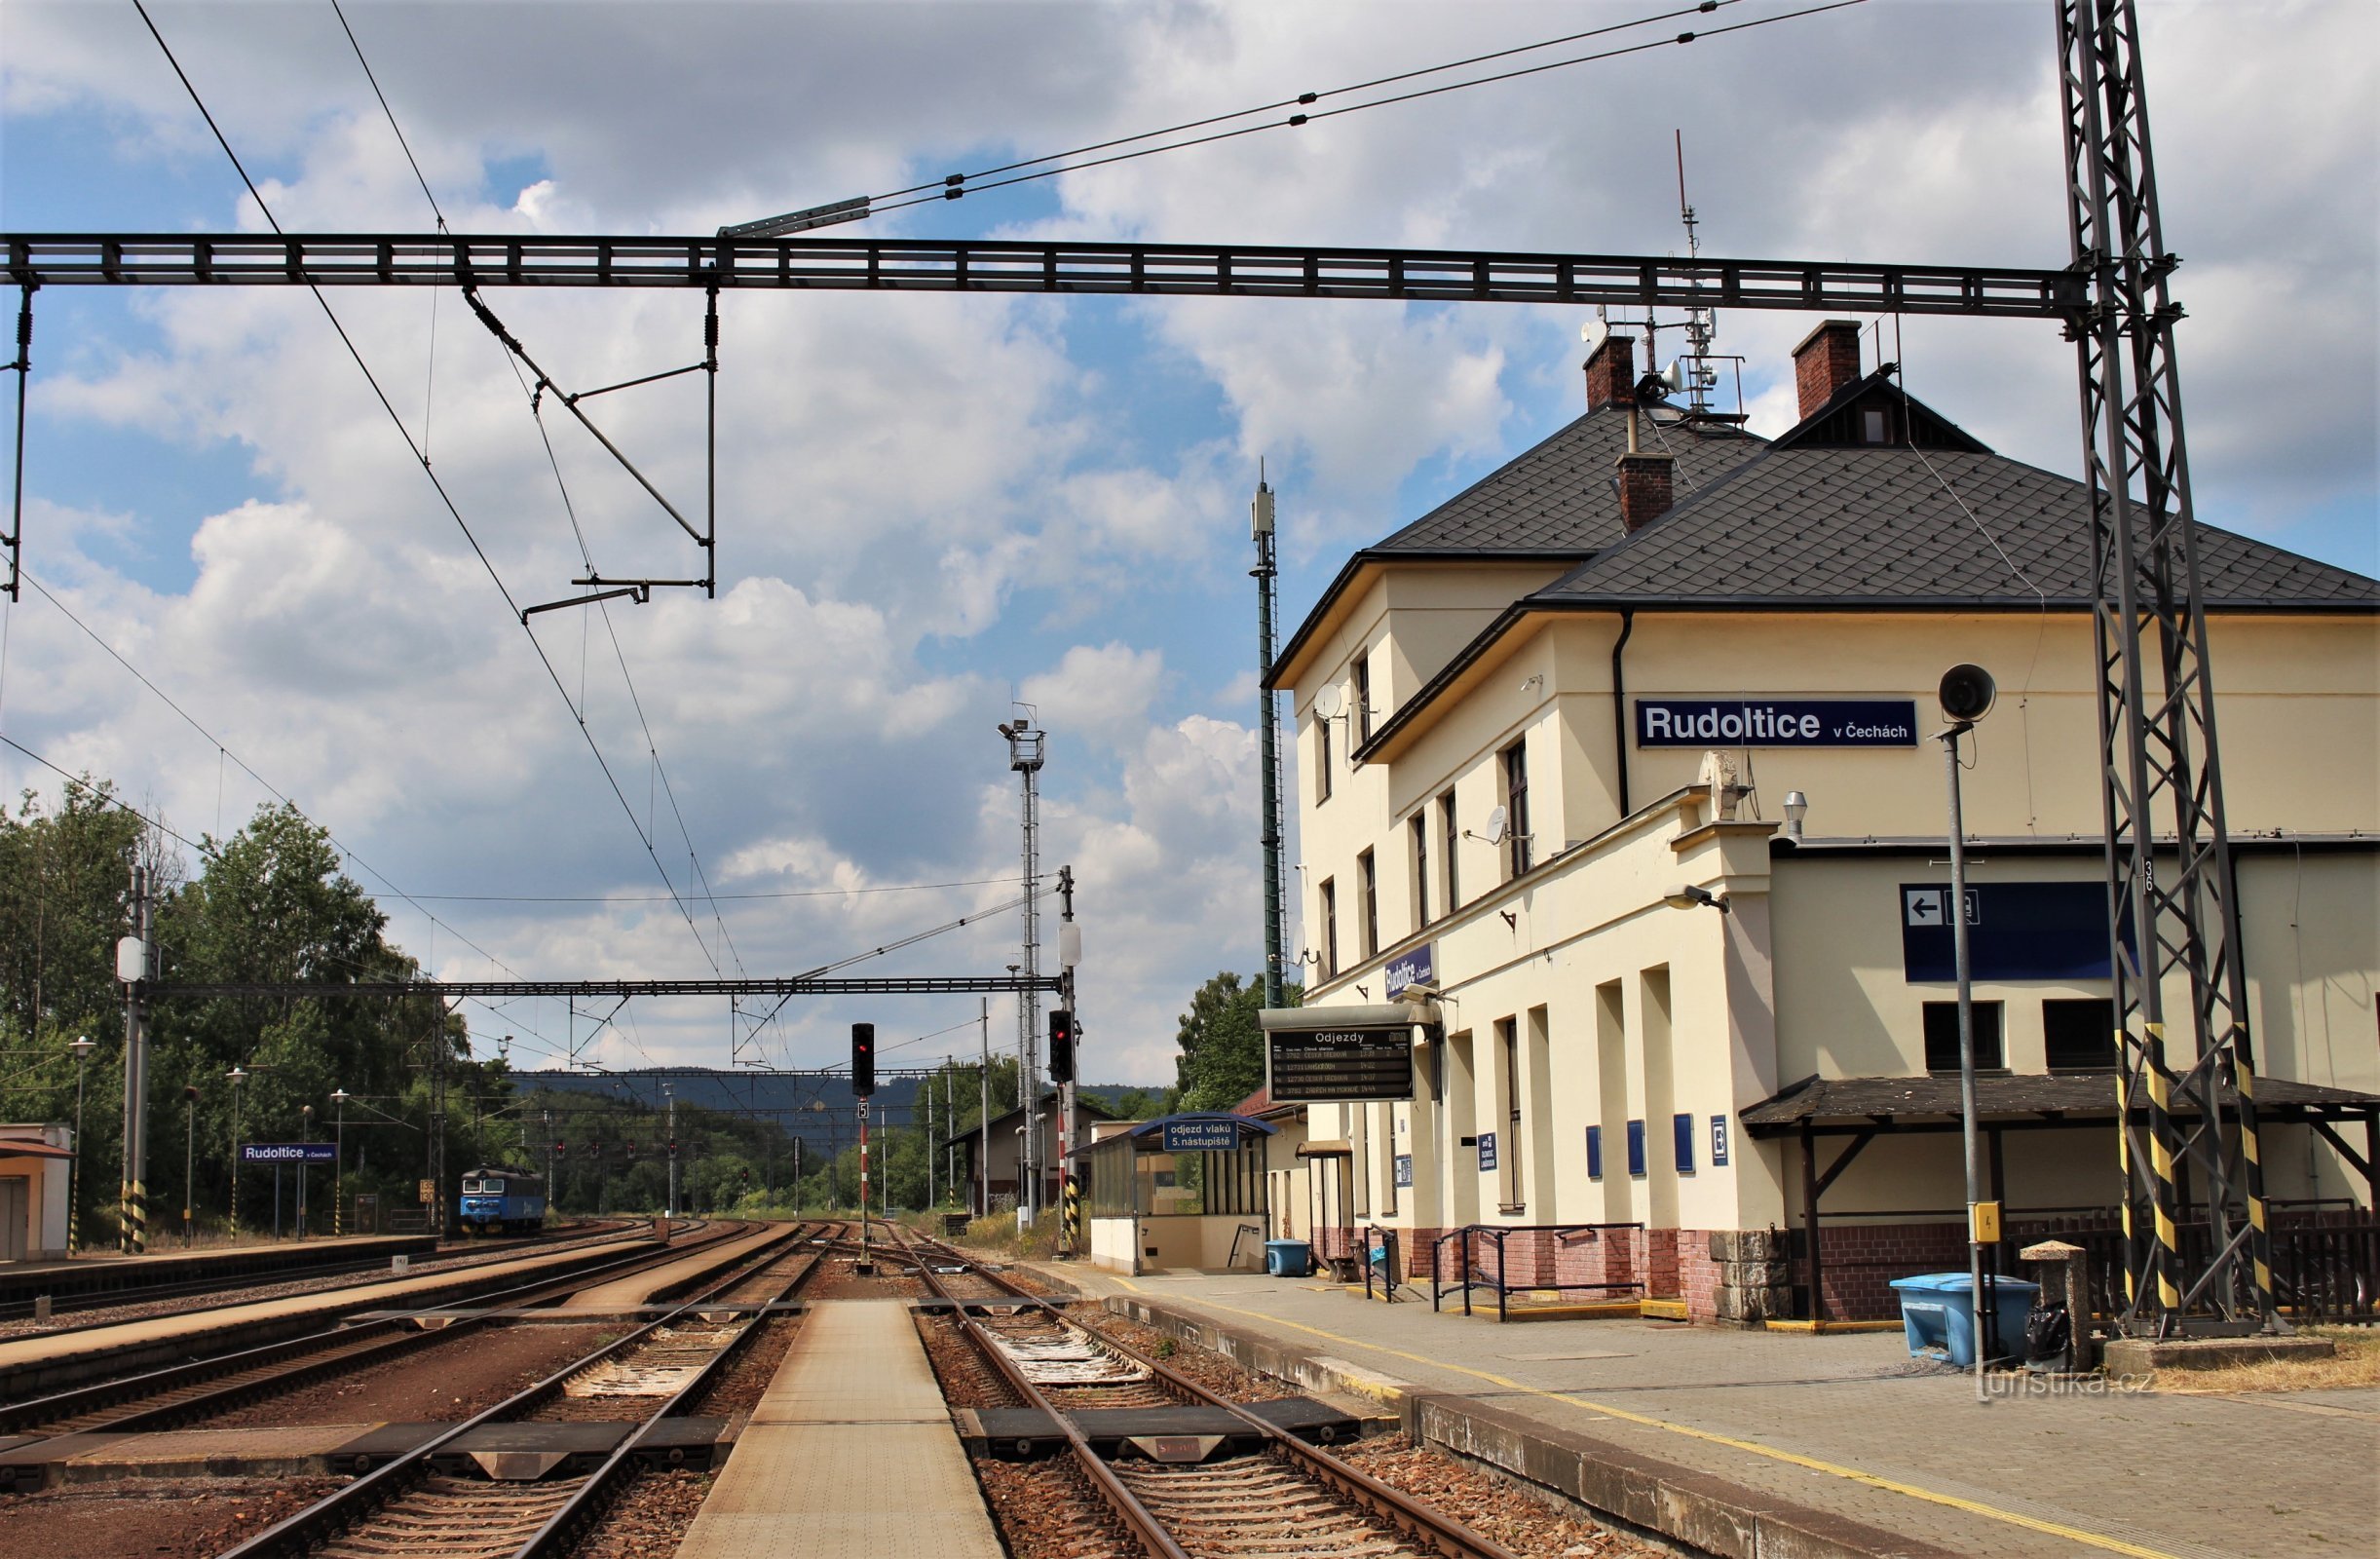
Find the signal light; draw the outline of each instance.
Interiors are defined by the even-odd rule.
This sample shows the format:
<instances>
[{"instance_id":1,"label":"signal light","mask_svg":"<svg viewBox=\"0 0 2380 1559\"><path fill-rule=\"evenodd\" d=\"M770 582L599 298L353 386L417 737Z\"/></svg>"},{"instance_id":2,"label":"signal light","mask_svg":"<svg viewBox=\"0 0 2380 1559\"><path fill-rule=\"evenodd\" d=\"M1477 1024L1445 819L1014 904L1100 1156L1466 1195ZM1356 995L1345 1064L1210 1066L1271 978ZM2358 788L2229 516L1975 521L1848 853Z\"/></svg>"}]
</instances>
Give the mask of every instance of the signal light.
<instances>
[{"instance_id":1,"label":"signal light","mask_svg":"<svg viewBox=\"0 0 2380 1559\"><path fill-rule=\"evenodd\" d=\"M851 1090L856 1097L865 1098L873 1094L875 1084L875 1028L871 1022L855 1022L851 1029Z\"/></svg>"},{"instance_id":2,"label":"signal light","mask_svg":"<svg viewBox=\"0 0 2380 1559\"><path fill-rule=\"evenodd\" d=\"M1066 1009L1052 1009L1049 1015L1048 1069L1051 1082L1059 1084L1069 1084L1075 1082L1076 1072L1075 1045L1076 1037L1072 1013Z\"/></svg>"}]
</instances>

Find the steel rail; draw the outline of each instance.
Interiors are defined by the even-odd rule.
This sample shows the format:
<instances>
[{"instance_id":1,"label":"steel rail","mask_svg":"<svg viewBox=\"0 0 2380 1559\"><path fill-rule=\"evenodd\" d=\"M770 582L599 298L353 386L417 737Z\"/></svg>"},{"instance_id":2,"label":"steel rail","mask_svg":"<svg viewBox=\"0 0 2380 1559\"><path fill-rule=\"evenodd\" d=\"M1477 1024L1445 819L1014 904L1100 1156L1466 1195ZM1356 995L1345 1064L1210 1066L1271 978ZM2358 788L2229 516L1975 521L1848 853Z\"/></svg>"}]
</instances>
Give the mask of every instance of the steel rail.
<instances>
[{"instance_id":1,"label":"steel rail","mask_svg":"<svg viewBox=\"0 0 2380 1559\"><path fill-rule=\"evenodd\" d=\"M435 1331L409 1330L405 1321L392 1317L353 1324L342 1322L289 1339L103 1381L0 1406L0 1433L25 1431L40 1425L72 1419L129 1400L134 1401L287 1360L289 1369L108 1419L102 1426L112 1432L160 1427L202 1412L221 1410L260 1391L297 1386L323 1369L448 1339L480 1324L481 1317L464 1316ZM598 1250L589 1265L539 1275L528 1282L468 1295L478 1310L516 1306L577 1289L593 1279L612 1277L683 1257L687 1249L665 1245L604 1259ZM451 1301L423 1313L461 1308ZM348 1343L368 1343L365 1349L344 1350ZM707 1236L700 1243L707 1244L724 1236Z\"/></svg>"},{"instance_id":2,"label":"steel rail","mask_svg":"<svg viewBox=\"0 0 2380 1559\"><path fill-rule=\"evenodd\" d=\"M502 1422L541 1406L577 1375L637 1346L707 1301L706 1289L665 1312L574 1361L519 1392L456 1425L225 1552L220 1559L295 1559L356 1525L369 1521L378 1510L427 1473L434 1454L461 1436L487 1424ZM759 1248L734 1273L722 1276L713 1288L722 1288L748 1277L750 1268L776 1260L785 1245L800 1241L804 1225L794 1224L782 1236Z\"/></svg>"},{"instance_id":3,"label":"steel rail","mask_svg":"<svg viewBox=\"0 0 2380 1559\"><path fill-rule=\"evenodd\" d=\"M602 1518L604 1503L618 1481L623 1476L656 1427L665 1419L685 1414L736 1358L757 1342L768 1313L757 1312L727 1345L588 1475L581 1489L512 1554L511 1559L544 1559L566 1552L582 1528ZM810 1264L788 1277L763 1306L789 1302L827 1266L823 1251L814 1254ZM796 1243L817 1238L807 1225L797 1225Z\"/></svg>"},{"instance_id":4,"label":"steel rail","mask_svg":"<svg viewBox=\"0 0 2380 1559\"><path fill-rule=\"evenodd\" d=\"M396 234L239 234L44 233L5 235L8 280L26 287L82 285L554 286L1296 297L1953 315L2060 320L2079 318L2089 305L2089 278L2068 268L1993 267L1360 247L785 238Z\"/></svg>"},{"instance_id":5,"label":"steel rail","mask_svg":"<svg viewBox=\"0 0 2380 1559\"><path fill-rule=\"evenodd\" d=\"M1091 1333L1101 1346L1150 1370L1152 1377L1189 1399L1226 1411L1262 1439L1276 1458L1385 1520L1414 1539L1454 1559L1515 1559L1510 1551L1392 1488L1124 1343L1101 1333ZM979 1277L1022 1300L1040 1299L938 1241L921 1237L920 1242L965 1262ZM1071 1436L1076 1433L1061 1415L1055 1415Z\"/></svg>"},{"instance_id":6,"label":"steel rail","mask_svg":"<svg viewBox=\"0 0 2380 1559\"><path fill-rule=\"evenodd\" d=\"M1070 1417L1059 1410L998 1346L932 1269L931 1260L916 1260L918 1277L936 1298L950 1306L964 1334L1023 1403L1046 1415L1061 1431L1076 1464L1107 1505L1152 1559L1191 1559L1153 1514L1101 1458ZM909 1250L909 1237L891 1234L895 1249ZM1040 1305L1039 1296L1020 1296ZM978 1268L978 1274L998 1283Z\"/></svg>"},{"instance_id":7,"label":"steel rail","mask_svg":"<svg viewBox=\"0 0 2380 1559\"><path fill-rule=\"evenodd\" d=\"M392 1274L385 1256L293 1268L283 1272L261 1272L100 1288L53 1297L53 1313L90 1312L252 1288L371 1274ZM494 1265L522 1256L558 1253L577 1244L590 1245L630 1237L617 1231L606 1234L549 1234L528 1237L510 1249L491 1249L483 1243L457 1243L432 1252L422 1263L463 1263L448 1270L461 1271L470 1265ZM87 1321L0 1338L49 1338L158 1317L135 1317L129 1320ZM36 1301L0 1301L0 1321L32 1317ZM411 1269L413 1275L433 1275L434 1270ZM200 1307L191 1313L214 1307Z\"/></svg>"}]
</instances>

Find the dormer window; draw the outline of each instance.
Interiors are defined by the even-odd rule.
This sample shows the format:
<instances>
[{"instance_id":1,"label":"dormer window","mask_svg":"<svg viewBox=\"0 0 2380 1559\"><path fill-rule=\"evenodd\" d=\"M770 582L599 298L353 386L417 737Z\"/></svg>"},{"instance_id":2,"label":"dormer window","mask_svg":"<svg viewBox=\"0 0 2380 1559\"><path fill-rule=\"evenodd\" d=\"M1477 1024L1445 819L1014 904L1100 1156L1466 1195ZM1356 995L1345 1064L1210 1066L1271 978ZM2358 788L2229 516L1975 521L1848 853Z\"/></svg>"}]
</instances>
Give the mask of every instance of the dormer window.
<instances>
[{"instance_id":1,"label":"dormer window","mask_svg":"<svg viewBox=\"0 0 2380 1559\"><path fill-rule=\"evenodd\" d=\"M1887 411L1880 407L1867 407L1862 412L1864 441L1870 444L1882 444L1889 441L1889 419Z\"/></svg>"}]
</instances>

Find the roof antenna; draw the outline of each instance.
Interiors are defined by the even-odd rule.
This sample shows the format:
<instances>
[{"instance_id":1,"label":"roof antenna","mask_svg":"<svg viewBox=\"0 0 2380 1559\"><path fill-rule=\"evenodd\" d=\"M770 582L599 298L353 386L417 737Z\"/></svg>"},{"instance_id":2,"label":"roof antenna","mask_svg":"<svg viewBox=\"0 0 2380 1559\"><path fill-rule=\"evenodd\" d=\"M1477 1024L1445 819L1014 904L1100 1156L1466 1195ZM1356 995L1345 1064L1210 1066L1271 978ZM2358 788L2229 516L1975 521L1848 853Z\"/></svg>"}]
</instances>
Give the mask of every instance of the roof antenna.
<instances>
[{"instance_id":1,"label":"roof antenna","mask_svg":"<svg viewBox=\"0 0 2380 1559\"><path fill-rule=\"evenodd\" d=\"M1690 307L1684 326L1689 346L1683 386L1688 398L1688 413L1699 415L1710 412L1709 392L1716 386L1716 371L1709 365L1716 323L1715 310L1697 303ZM1689 266L1699 259L1698 220L1693 207L1688 203L1683 165L1681 128L1674 131L1681 221L1685 229ZM1702 285L1698 271L1690 279L1690 291L1699 294Z\"/></svg>"}]
</instances>

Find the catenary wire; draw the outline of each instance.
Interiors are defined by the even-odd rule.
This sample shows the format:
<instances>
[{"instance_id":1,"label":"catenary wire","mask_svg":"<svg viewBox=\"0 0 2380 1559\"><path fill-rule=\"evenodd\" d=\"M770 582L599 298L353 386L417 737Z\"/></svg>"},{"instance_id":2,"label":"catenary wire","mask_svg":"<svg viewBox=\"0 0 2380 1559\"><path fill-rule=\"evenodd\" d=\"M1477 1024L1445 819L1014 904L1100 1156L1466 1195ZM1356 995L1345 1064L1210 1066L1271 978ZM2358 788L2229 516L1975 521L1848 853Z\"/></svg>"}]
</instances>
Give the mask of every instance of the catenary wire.
<instances>
[{"instance_id":1,"label":"catenary wire","mask_svg":"<svg viewBox=\"0 0 2380 1559\"><path fill-rule=\"evenodd\" d=\"M339 0L331 0L334 12L378 100L414 175L432 209L440 232L447 232L447 223L364 53Z\"/></svg>"},{"instance_id":2,"label":"catenary wire","mask_svg":"<svg viewBox=\"0 0 2380 1559\"><path fill-rule=\"evenodd\" d=\"M1009 876L930 883L871 886L867 887L717 894L703 895L723 902L846 896L942 890L966 887L1019 883L1022 877ZM666 895L586 894L582 895L465 894L427 894L410 896L429 901L533 903L609 903L666 902Z\"/></svg>"},{"instance_id":3,"label":"catenary wire","mask_svg":"<svg viewBox=\"0 0 2380 1559\"><path fill-rule=\"evenodd\" d=\"M309 289L445 507L515 620L519 620L519 607L451 495L397 411L380 383L318 285L309 283ZM708 959L708 946L661 860L649 833L641 822L605 755L582 716L577 723L586 743L698 941ZM267 220L277 234L283 231L146 10L144 0L134 0L136 10ZM524 622L523 630L566 706L572 706L569 693L550 658Z\"/></svg>"},{"instance_id":4,"label":"catenary wire","mask_svg":"<svg viewBox=\"0 0 2380 1559\"><path fill-rule=\"evenodd\" d=\"M1226 130L974 184L961 184L869 208L870 215L992 189L997 189L1276 130L1298 128L1310 123L1574 66L1693 42L1866 4L1869 0L1832 0L1824 4L1707 30L1682 32L1672 37L1620 47L1341 106Z\"/></svg>"},{"instance_id":5,"label":"catenary wire","mask_svg":"<svg viewBox=\"0 0 2380 1559\"><path fill-rule=\"evenodd\" d=\"M1701 0L1698 4L1630 20L1327 90L1303 93L1292 97L1209 116L964 173L952 174L871 197L877 203L931 190L938 193L975 180L1235 120L1426 76L1691 15L1709 13L1743 0Z\"/></svg>"}]
</instances>

